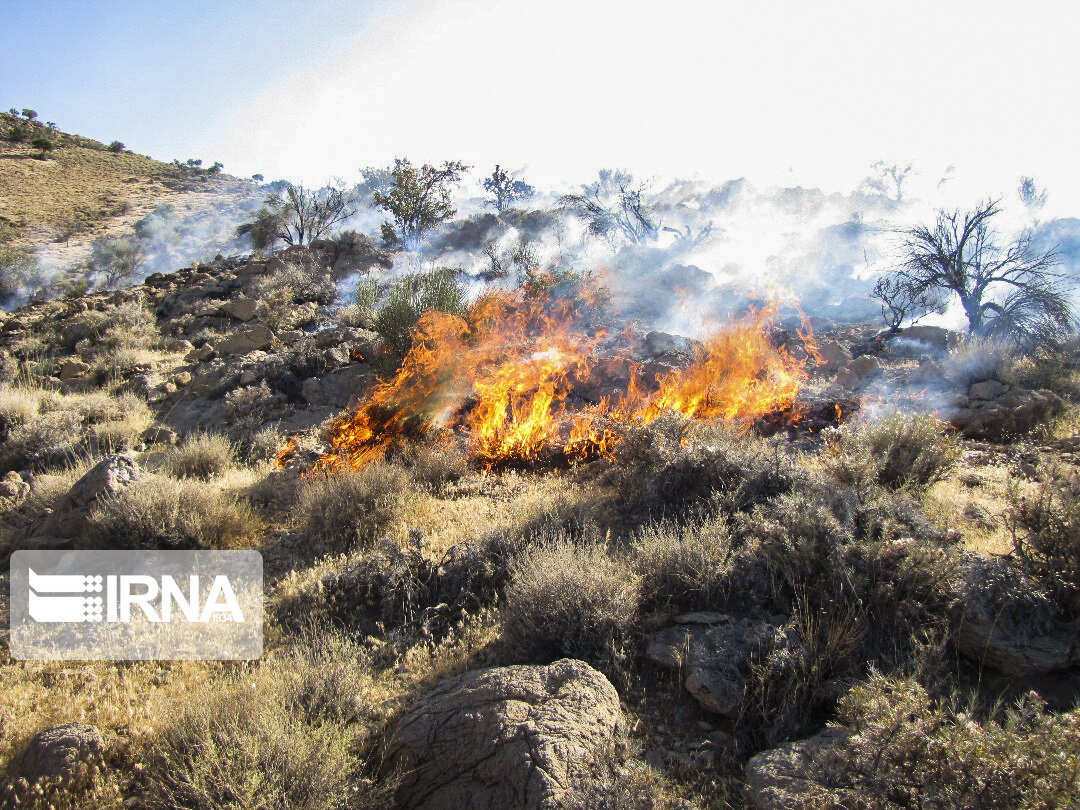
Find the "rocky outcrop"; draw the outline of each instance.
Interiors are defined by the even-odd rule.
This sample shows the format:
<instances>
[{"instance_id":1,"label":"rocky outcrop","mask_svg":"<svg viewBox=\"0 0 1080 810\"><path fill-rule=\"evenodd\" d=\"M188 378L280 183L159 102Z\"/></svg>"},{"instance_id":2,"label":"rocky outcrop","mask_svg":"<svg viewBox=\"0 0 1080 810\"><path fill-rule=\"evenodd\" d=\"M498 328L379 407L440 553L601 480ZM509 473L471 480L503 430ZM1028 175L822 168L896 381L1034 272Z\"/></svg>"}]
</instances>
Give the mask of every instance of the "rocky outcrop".
<instances>
[{"instance_id":1,"label":"rocky outcrop","mask_svg":"<svg viewBox=\"0 0 1080 810\"><path fill-rule=\"evenodd\" d=\"M745 701L745 678L750 659L763 653L777 629L769 623L714 613L695 613L676 617L677 624L652 634L647 638L645 657L653 664L684 673L684 688L706 709L731 719L739 716Z\"/></svg>"},{"instance_id":2,"label":"rocky outcrop","mask_svg":"<svg viewBox=\"0 0 1080 810\"><path fill-rule=\"evenodd\" d=\"M1006 441L1027 433L1060 413L1064 407L1061 398L1049 390L1029 390L1007 384L994 379L988 379L970 384L966 394L956 399L954 409L948 413L948 421L968 438L996 441Z\"/></svg>"},{"instance_id":3,"label":"rocky outcrop","mask_svg":"<svg viewBox=\"0 0 1080 810\"><path fill-rule=\"evenodd\" d=\"M270 347L274 338L273 332L263 324L255 324L247 328L233 333L218 341L214 345L214 349L218 354L225 355L241 354Z\"/></svg>"},{"instance_id":4,"label":"rocky outcrop","mask_svg":"<svg viewBox=\"0 0 1080 810\"><path fill-rule=\"evenodd\" d=\"M76 723L70 723L47 728L35 734L25 749L13 758L10 765L10 773L31 783L42 778L57 778L76 779L92 765L100 761L105 753L105 744L99 732L92 726Z\"/></svg>"},{"instance_id":5,"label":"rocky outcrop","mask_svg":"<svg viewBox=\"0 0 1080 810\"><path fill-rule=\"evenodd\" d=\"M590 777L602 752L612 744L622 717L618 694L604 676L581 661L564 659L545 666L514 666L473 671L444 681L404 716L388 739L386 752L390 769L403 775L397 796L400 807L431 810L455 807L496 810L504 808L554 808L576 781Z\"/></svg>"},{"instance_id":6,"label":"rocky outcrop","mask_svg":"<svg viewBox=\"0 0 1080 810\"><path fill-rule=\"evenodd\" d=\"M820 806L835 807L836 790L825 793L818 782L831 768L849 736L848 731L835 727L829 727L813 737L785 744L777 748L760 753L750 759L746 767L745 797L749 806L755 810L784 810L817 805L813 804L815 797L825 802Z\"/></svg>"}]
</instances>

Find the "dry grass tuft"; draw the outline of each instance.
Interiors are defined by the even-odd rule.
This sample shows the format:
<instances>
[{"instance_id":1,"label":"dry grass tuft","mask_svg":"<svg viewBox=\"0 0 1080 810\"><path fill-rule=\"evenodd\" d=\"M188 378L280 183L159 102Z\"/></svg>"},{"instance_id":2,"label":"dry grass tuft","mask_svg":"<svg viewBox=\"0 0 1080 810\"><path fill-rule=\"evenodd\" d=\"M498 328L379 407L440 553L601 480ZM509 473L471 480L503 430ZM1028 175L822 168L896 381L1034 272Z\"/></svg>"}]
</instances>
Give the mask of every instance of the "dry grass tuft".
<instances>
[{"instance_id":1,"label":"dry grass tuft","mask_svg":"<svg viewBox=\"0 0 1080 810\"><path fill-rule=\"evenodd\" d=\"M180 445L169 451L163 461L164 467L169 474L178 478L192 478L206 481L224 474L234 466L236 461L234 447L227 437L217 434L198 433L188 437Z\"/></svg>"},{"instance_id":2,"label":"dry grass tuft","mask_svg":"<svg viewBox=\"0 0 1080 810\"><path fill-rule=\"evenodd\" d=\"M304 481L300 491L297 513L304 533L310 542L331 550L345 550L374 543L400 516L412 494L415 485L401 468L392 464L376 463L350 473L313 476Z\"/></svg>"}]
</instances>

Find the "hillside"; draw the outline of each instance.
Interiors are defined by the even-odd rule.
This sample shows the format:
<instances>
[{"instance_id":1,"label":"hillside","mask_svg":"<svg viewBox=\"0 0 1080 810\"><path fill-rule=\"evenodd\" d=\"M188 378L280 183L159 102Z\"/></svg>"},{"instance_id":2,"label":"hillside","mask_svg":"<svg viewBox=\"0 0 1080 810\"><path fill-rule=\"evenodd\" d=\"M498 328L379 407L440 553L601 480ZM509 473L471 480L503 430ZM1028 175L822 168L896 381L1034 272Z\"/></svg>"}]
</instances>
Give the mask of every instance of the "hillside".
<instances>
[{"instance_id":1,"label":"hillside","mask_svg":"<svg viewBox=\"0 0 1080 810\"><path fill-rule=\"evenodd\" d=\"M122 236L130 233L133 225L160 206L171 206L178 221L191 223L212 219L225 223L237 222L264 197L256 184L221 173L158 161L126 150L110 151L105 144L50 128L7 113L0 113L0 234L10 246L34 252L42 266L61 269L75 267L87 259L92 241L104 236ZM47 137L58 146L45 158L29 142L38 137ZM12 131L22 128L21 142L11 141Z\"/></svg>"}]
</instances>

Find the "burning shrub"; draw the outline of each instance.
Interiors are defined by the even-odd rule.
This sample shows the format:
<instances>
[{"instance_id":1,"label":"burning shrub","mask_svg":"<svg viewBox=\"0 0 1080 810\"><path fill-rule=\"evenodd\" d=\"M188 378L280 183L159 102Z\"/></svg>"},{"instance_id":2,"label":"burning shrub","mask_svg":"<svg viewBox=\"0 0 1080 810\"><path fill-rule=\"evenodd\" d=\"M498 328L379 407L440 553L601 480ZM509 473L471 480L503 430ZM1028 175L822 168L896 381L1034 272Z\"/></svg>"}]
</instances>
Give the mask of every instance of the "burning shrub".
<instances>
[{"instance_id":1,"label":"burning shrub","mask_svg":"<svg viewBox=\"0 0 1080 810\"><path fill-rule=\"evenodd\" d=\"M1048 478L1031 497L1021 497L1015 489L1011 494L1011 508L1008 515L1009 526L1012 531L1014 550L1028 571L1042 581L1049 588L1060 608L1070 618L1080 617L1080 475L1074 470L1059 469L1054 470Z\"/></svg>"},{"instance_id":2,"label":"burning shrub","mask_svg":"<svg viewBox=\"0 0 1080 810\"><path fill-rule=\"evenodd\" d=\"M150 747L149 796L151 806L164 808L247 807L318 810L342 807L385 808L391 800L392 780L378 785L365 775L365 763L356 756L358 745L378 728L386 700L374 682L374 673L363 650L339 634L310 634L291 647L264 660L253 672L217 683L169 719Z\"/></svg>"},{"instance_id":3,"label":"burning shrub","mask_svg":"<svg viewBox=\"0 0 1080 810\"><path fill-rule=\"evenodd\" d=\"M667 413L648 425L632 429L614 451L615 461L600 479L615 489L614 507L621 519L631 522L676 515L685 516L704 509L722 508L730 512L746 509L788 489L794 473L790 460L783 456L778 446L723 425L704 427L674 413Z\"/></svg>"},{"instance_id":4,"label":"burning shrub","mask_svg":"<svg viewBox=\"0 0 1080 810\"><path fill-rule=\"evenodd\" d=\"M398 466L382 463L374 463L354 472L337 475L318 475L305 479L302 485L297 509L304 533L309 540L331 549L343 550L372 544L391 527L406 504L407 494L412 491L413 485L407 474Z\"/></svg>"},{"instance_id":5,"label":"burning shrub","mask_svg":"<svg viewBox=\"0 0 1080 810\"><path fill-rule=\"evenodd\" d=\"M512 645L530 656L541 658L578 657L595 662L609 661L618 655L637 619L641 596L641 580L624 562L610 555L602 544L593 542L575 543L563 536L525 550L511 565L511 579L507 589L502 613L505 637Z\"/></svg>"},{"instance_id":6,"label":"burning shrub","mask_svg":"<svg viewBox=\"0 0 1080 810\"><path fill-rule=\"evenodd\" d=\"M194 478L206 481L229 470L235 463L234 449L231 442L225 437L220 435L199 433L188 437L177 447L168 453L164 461L165 469L173 476L179 478Z\"/></svg>"},{"instance_id":7,"label":"burning shrub","mask_svg":"<svg viewBox=\"0 0 1080 810\"><path fill-rule=\"evenodd\" d=\"M192 481L177 481L157 476L148 476L105 500L92 510L87 520L87 534L90 540L106 548L194 549L203 548L216 549L237 548L249 544L262 528L252 509L210 485Z\"/></svg>"},{"instance_id":8,"label":"burning shrub","mask_svg":"<svg viewBox=\"0 0 1080 810\"><path fill-rule=\"evenodd\" d=\"M669 607L679 610L706 610L714 607L725 581L726 566L731 548L728 528L725 518L719 517L681 527L673 524L660 524L644 529L633 543L632 567L641 578L646 607L656 608Z\"/></svg>"},{"instance_id":9,"label":"burning shrub","mask_svg":"<svg viewBox=\"0 0 1080 810\"><path fill-rule=\"evenodd\" d=\"M910 680L897 680L878 675L851 690L841 703L841 719L855 731L836 759L838 771L826 775L827 793L815 793L814 807L833 804L850 805L853 790L858 797L888 797L890 806L987 807L1043 808L1068 806L1074 802L1080 777L1080 710L1053 715L1033 692L1016 705L981 721L955 703L934 703L921 686Z\"/></svg>"},{"instance_id":10,"label":"burning shrub","mask_svg":"<svg viewBox=\"0 0 1080 810\"><path fill-rule=\"evenodd\" d=\"M903 487L922 489L945 477L958 461L960 454L958 440L947 432L947 425L934 417L927 415L897 415L879 422L864 422L857 425L847 425L829 432L829 467L840 481L861 490L872 482L895 489Z\"/></svg>"},{"instance_id":11,"label":"burning shrub","mask_svg":"<svg viewBox=\"0 0 1080 810\"><path fill-rule=\"evenodd\" d=\"M412 346L412 331L422 315L431 310L457 315L463 314L465 307L465 289L457 280L455 271L440 268L429 272L406 275L391 287L388 299L375 316L374 329L380 334L396 361L400 362Z\"/></svg>"}]
</instances>

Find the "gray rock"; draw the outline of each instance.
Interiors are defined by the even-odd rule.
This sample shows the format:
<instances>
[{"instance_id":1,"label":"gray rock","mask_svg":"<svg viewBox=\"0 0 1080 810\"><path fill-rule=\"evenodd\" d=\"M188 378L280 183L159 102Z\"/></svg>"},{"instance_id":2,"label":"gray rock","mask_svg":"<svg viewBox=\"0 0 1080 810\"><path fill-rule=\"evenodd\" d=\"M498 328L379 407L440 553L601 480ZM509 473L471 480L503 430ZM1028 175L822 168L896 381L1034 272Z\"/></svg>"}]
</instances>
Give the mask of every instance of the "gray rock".
<instances>
[{"instance_id":1,"label":"gray rock","mask_svg":"<svg viewBox=\"0 0 1080 810\"><path fill-rule=\"evenodd\" d=\"M211 344L207 343L200 347L192 349L186 354L185 359L191 362L204 362L214 357L215 353L214 347Z\"/></svg>"},{"instance_id":2,"label":"gray rock","mask_svg":"<svg viewBox=\"0 0 1080 810\"><path fill-rule=\"evenodd\" d=\"M966 437L994 441L1006 441L1029 432L1038 426L1046 423L1063 410L1064 405L1060 397L1048 390L1031 391L1016 387L1009 387L991 380L971 386L969 396L957 398L954 409L947 414L948 421ZM992 398L977 398L971 394L977 394L981 397L989 395L993 391L1000 392Z\"/></svg>"},{"instance_id":3,"label":"gray rock","mask_svg":"<svg viewBox=\"0 0 1080 810\"><path fill-rule=\"evenodd\" d=\"M227 315L240 321L247 322L251 320L255 317L257 309L257 302L249 298L241 297L223 303L220 307L220 311Z\"/></svg>"},{"instance_id":4,"label":"gray rock","mask_svg":"<svg viewBox=\"0 0 1080 810\"><path fill-rule=\"evenodd\" d=\"M850 350L842 344L833 340L822 340L817 345L817 351L824 365L828 371L834 372L844 367L853 359Z\"/></svg>"},{"instance_id":5,"label":"gray rock","mask_svg":"<svg viewBox=\"0 0 1080 810\"><path fill-rule=\"evenodd\" d=\"M386 750L388 768L404 775L397 796L399 806L421 810L456 808L500 810L504 808L554 808L576 781L596 777L600 753L612 743L622 718L618 694L604 676L581 661L564 659L545 666L514 666L469 672L444 681L406 713L388 738Z\"/></svg>"},{"instance_id":6,"label":"gray rock","mask_svg":"<svg viewBox=\"0 0 1080 810\"><path fill-rule=\"evenodd\" d=\"M255 324L247 328L231 334L217 342L214 348L220 354L226 355L239 354L267 348L272 344L274 337L273 332L263 324Z\"/></svg>"},{"instance_id":7,"label":"gray rock","mask_svg":"<svg viewBox=\"0 0 1080 810\"><path fill-rule=\"evenodd\" d=\"M860 387L874 377L878 376L881 372L881 364L876 357L869 355L864 355L850 361L837 375L836 381L845 388L852 389Z\"/></svg>"},{"instance_id":8,"label":"gray rock","mask_svg":"<svg viewBox=\"0 0 1080 810\"><path fill-rule=\"evenodd\" d=\"M825 800L827 796L817 780L835 766L849 735L843 728L828 727L814 737L785 744L777 748L760 753L750 759L746 767L745 794L748 806L757 810L785 810L792 808L811 806L814 799ZM832 803L821 806L837 806Z\"/></svg>"},{"instance_id":9,"label":"gray rock","mask_svg":"<svg viewBox=\"0 0 1080 810\"><path fill-rule=\"evenodd\" d=\"M1010 386L994 379L989 379L971 385L968 390L968 397L972 400L991 400L996 399L1010 390Z\"/></svg>"},{"instance_id":10,"label":"gray rock","mask_svg":"<svg viewBox=\"0 0 1080 810\"><path fill-rule=\"evenodd\" d=\"M90 509L103 498L119 493L143 476L143 472L137 463L127 455L115 454L105 457L79 479L59 501L56 508L45 520L38 533L51 536L68 537L79 532Z\"/></svg>"},{"instance_id":11,"label":"gray rock","mask_svg":"<svg viewBox=\"0 0 1080 810\"><path fill-rule=\"evenodd\" d=\"M12 774L31 782L44 777L72 778L78 776L81 764L92 765L102 760L105 749L103 738L94 727L76 723L70 723L46 728L34 735L25 749L13 758L10 767Z\"/></svg>"},{"instance_id":12,"label":"gray rock","mask_svg":"<svg viewBox=\"0 0 1080 810\"><path fill-rule=\"evenodd\" d=\"M59 376L61 382L69 383L83 377L91 368L88 364L77 359L72 359L65 362L60 369Z\"/></svg>"},{"instance_id":13,"label":"gray rock","mask_svg":"<svg viewBox=\"0 0 1080 810\"><path fill-rule=\"evenodd\" d=\"M745 702L745 670L751 657L762 653L777 629L768 623L716 614L697 614L693 619L706 619L707 623L695 622L666 628L647 636L645 658L658 666L684 673L684 687L705 709L732 719L740 714Z\"/></svg>"}]
</instances>

